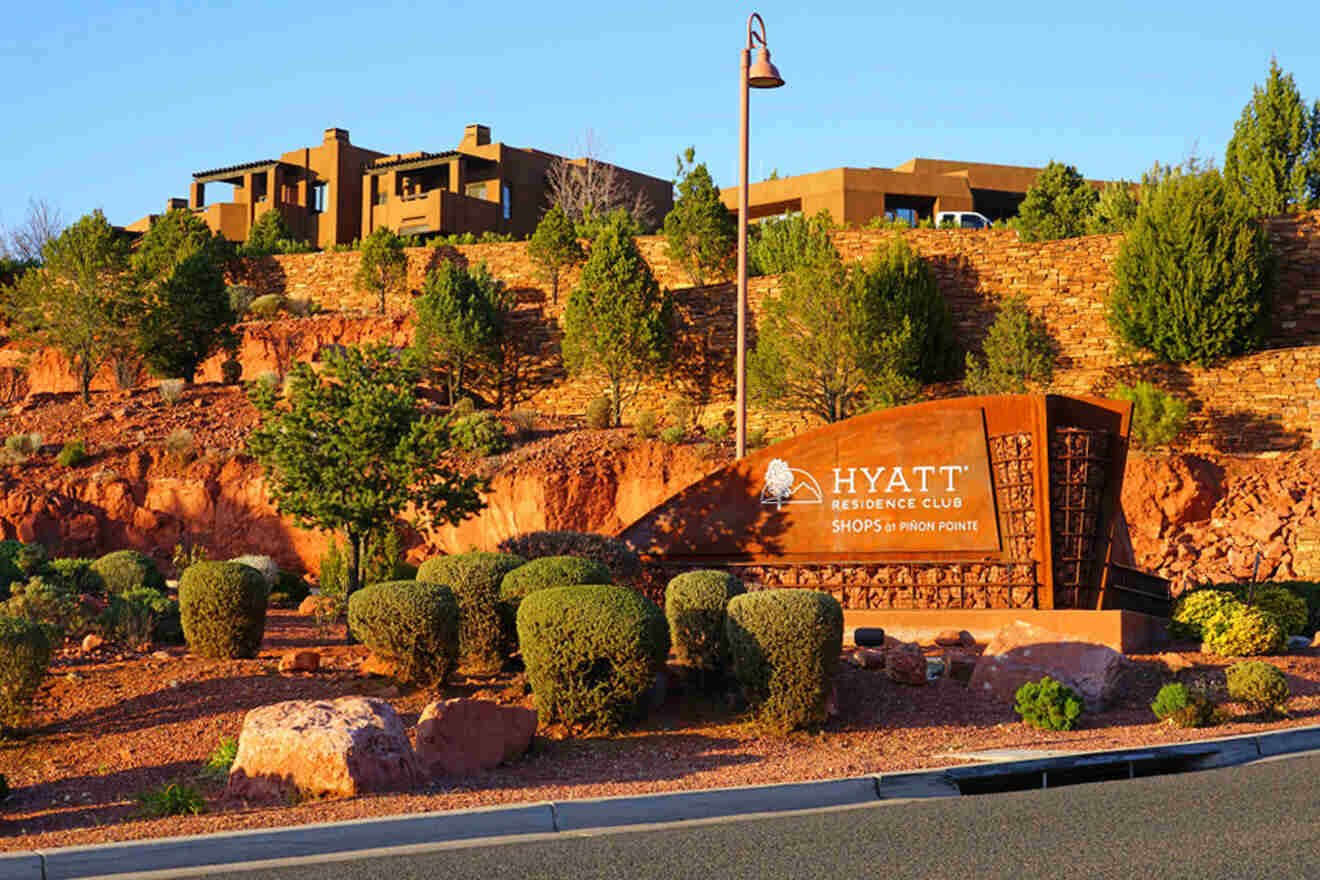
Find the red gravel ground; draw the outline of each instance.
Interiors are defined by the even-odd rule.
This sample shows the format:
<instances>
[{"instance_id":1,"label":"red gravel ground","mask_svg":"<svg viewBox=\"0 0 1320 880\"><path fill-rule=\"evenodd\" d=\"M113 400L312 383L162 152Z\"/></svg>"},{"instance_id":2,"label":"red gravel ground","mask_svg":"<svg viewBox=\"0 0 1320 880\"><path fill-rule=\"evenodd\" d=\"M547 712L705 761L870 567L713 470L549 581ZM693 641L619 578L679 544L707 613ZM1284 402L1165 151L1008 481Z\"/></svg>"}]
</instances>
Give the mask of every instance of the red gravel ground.
<instances>
[{"instance_id":1,"label":"red gravel ground","mask_svg":"<svg viewBox=\"0 0 1320 880\"><path fill-rule=\"evenodd\" d=\"M993 703L947 677L920 688L893 684L881 673L842 666L839 684L840 715L817 732L763 736L715 697L675 693L640 726L613 737L572 738L556 727L539 731L532 753L516 763L466 779L439 779L423 792L260 806L225 798L222 785L200 781L197 773L222 736L237 737L246 710L282 700L360 695L386 697L411 726L429 700L470 694L527 704L520 677L508 673L492 679L458 679L439 692L400 690L388 679L360 677L355 670L366 649L342 645L343 627L319 634L312 619L289 611L272 611L258 659L221 662L192 657L172 648L167 655L119 653L107 645L84 657L73 647L57 657L39 693L27 736L0 742L0 766L14 790L0 814L0 850L16 850L339 820L490 805L851 776L962 763L947 754L998 748L1100 749L1150 745L1315 723L1320 715L1320 650L1266 658L1286 673L1294 695L1289 720L1264 723L1241 716L1242 709L1229 705L1234 718L1215 729L1182 731L1156 723L1148 707L1160 685L1170 680L1223 682L1223 660L1190 652L1131 657L1122 702L1073 732L1036 732L1020 723L1010 707ZM174 780L196 785L208 801L203 816L139 819L136 795ZM310 647L322 651L323 668L314 674L277 672L278 657L289 650Z\"/></svg>"}]
</instances>

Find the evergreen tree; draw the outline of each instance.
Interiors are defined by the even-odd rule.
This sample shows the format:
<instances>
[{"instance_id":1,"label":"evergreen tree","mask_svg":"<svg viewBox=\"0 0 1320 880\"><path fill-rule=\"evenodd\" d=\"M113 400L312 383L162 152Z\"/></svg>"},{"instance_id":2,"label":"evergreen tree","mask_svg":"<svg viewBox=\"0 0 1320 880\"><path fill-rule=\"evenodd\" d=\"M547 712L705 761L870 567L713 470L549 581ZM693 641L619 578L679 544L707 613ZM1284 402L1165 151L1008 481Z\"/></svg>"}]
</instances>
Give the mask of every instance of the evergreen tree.
<instances>
[{"instance_id":1,"label":"evergreen tree","mask_svg":"<svg viewBox=\"0 0 1320 880\"><path fill-rule=\"evenodd\" d=\"M1142 201L1132 228L1124 238L1114 263L1115 287L1108 304L1108 319L1116 334L1130 346L1147 350L1169 362L1206 364L1218 358L1250 351L1261 346L1268 323L1273 264L1268 237L1247 201L1215 169L1157 168L1144 179Z\"/></svg>"},{"instance_id":2,"label":"evergreen tree","mask_svg":"<svg viewBox=\"0 0 1320 880\"><path fill-rule=\"evenodd\" d=\"M635 397L643 379L659 371L668 361L672 343L672 304L667 294L662 293L649 267L621 222L614 222L604 227L594 242L583 268L579 286L570 294L564 317L563 357L570 374L600 377L609 388L614 425L620 425L623 405Z\"/></svg>"},{"instance_id":3,"label":"evergreen tree","mask_svg":"<svg viewBox=\"0 0 1320 880\"><path fill-rule=\"evenodd\" d=\"M361 244L358 268L353 280L357 287L377 295L380 315L385 315L387 294L402 292L405 286L407 273L407 260L402 239L392 230L387 227L380 227L372 232Z\"/></svg>"},{"instance_id":4,"label":"evergreen tree","mask_svg":"<svg viewBox=\"0 0 1320 880\"><path fill-rule=\"evenodd\" d=\"M822 210L809 219L799 213L783 218L765 218L749 230L748 257L749 275L756 276L787 273L813 260L827 258L830 253L836 254L830 235L831 231L837 227L828 211Z\"/></svg>"},{"instance_id":5,"label":"evergreen tree","mask_svg":"<svg viewBox=\"0 0 1320 880\"><path fill-rule=\"evenodd\" d=\"M90 401L90 384L102 366L114 352L128 344L131 332L122 317L135 299L136 290L130 269L128 245L98 210L80 219L43 247L43 267L23 273L7 298L6 307L13 336L25 347L56 350L63 355L77 379L84 403Z\"/></svg>"},{"instance_id":6,"label":"evergreen tree","mask_svg":"<svg viewBox=\"0 0 1320 880\"><path fill-rule=\"evenodd\" d=\"M1091 235L1100 234L1123 233L1129 229L1136 217L1138 201L1133 193L1131 184L1121 180L1106 184L1094 205L1086 225L1086 234Z\"/></svg>"},{"instance_id":7,"label":"evergreen tree","mask_svg":"<svg viewBox=\"0 0 1320 880\"><path fill-rule=\"evenodd\" d=\"M288 398L282 402L275 387L255 382L249 394L262 419L248 437L247 446L263 467L268 492L281 514L292 517L300 526L344 534L347 539L347 599L361 582L365 540L407 510L432 523L456 524L481 509L485 482L474 476L459 476L444 463L450 444L447 423L422 416L415 394L417 369L394 355L386 345L374 345L331 354L321 375L302 362L294 367Z\"/></svg>"},{"instance_id":8,"label":"evergreen tree","mask_svg":"<svg viewBox=\"0 0 1320 880\"><path fill-rule=\"evenodd\" d=\"M1308 109L1303 101L1291 74L1284 74L1272 57L1265 87L1254 86L1252 100L1244 107L1227 147L1223 174L1228 185L1245 197L1252 211L1259 216L1277 215L1292 210L1313 208L1320 204L1320 100Z\"/></svg>"},{"instance_id":9,"label":"evergreen tree","mask_svg":"<svg viewBox=\"0 0 1320 880\"><path fill-rule=\"evenodd\" d=\"M1026 194L1013 225L1018 231L1023 241L1042 241L1074 237L1085 234L1087 221L1098 198L1096 191L1088 185L1074 166L1052 161L1038 175Z\"/></svg>"},{"instance_id":10,"label":"evergreen tree","mask_svg":"<svg viewBox=\"0 0 1320 880\"><path fill-rule=\"evenodd\" d=\"M428 273L416 304L413 347L424 365L441 370L445 373L450 406L456 402L466 377L482 363L494 360L498 353L501 283L490 275L483 264L471 270L446 260L439 268Z\"/></svg>"},{"instance_id":11,"label":"evergreen tree","mask_svg":"<svg viewBox=\"0 0 1320 880\"><path fill-rule=\"evenodd\" d=\"M557 304L560 275L564 269L584 260L584 255L572 223L559 205L555 203L542 217L528 244L528 255L539 269L542 277L552 285L552 301Z\"/></svg>"},{"instance_id":12,"label":"evergreen tree","mask_svg":"<svg viewBox=\"0 0 1320 880\"><path fill-rule=\"evenodd\" d=\"M1044 322L1030 310L1024 298L1019 295L1011 297L1003 304L989 330L984 346L985 361L967 353L965 387L974 395L1025 393L1031 385L1045 386L1052 380L1054 346Z\"/></svg>"},{"instance_id":13,"label":"evergreen tree","mask_svg":"<svg viewBox=\"0 0 1320 880\"><path fill-rule=\"evenodd\" d=\"M281 212L274 207L261 215L251 227L246 241L237 249L240 256L253 257L268 256L274 254L306 253L314 249L308 242L293 240L291 232Z\"/></svg>"},{"instance_id":14,"label":"evergreen tree","mask_svg":"<svg viewBox=\"0 0 1320 880\"><path fill-rule=\"evenodd\" d=\"M682 268L694 286L702 286L709 282L729 277L736 261L737 223L721 200L719 192L704 163L693 165L695 151L690 146L678 160L678 198L664 222L664 233L667 243L667 256Z\"/></svg>"}]
</instances>

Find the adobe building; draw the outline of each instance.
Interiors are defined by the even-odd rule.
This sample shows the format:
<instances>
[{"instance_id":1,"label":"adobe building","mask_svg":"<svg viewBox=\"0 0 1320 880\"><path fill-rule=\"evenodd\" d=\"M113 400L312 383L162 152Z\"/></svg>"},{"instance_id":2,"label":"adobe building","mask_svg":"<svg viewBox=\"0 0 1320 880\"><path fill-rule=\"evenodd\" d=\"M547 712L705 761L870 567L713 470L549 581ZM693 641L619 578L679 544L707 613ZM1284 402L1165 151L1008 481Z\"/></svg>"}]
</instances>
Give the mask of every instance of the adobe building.
<instances>
[{"instance_id":1,"label":"adobe building","mask_svg":"<svg viewBox=\"0 0 1320 880\"><path fill-rule=\"evenodd\" d=\"M929 219L941 211L977 211L993 221L1013 216L1042 168L914 158L894 168L840 168L749 184L749 220L800 212L807 217L827 209L836 222L859 226L879 216ZM722 189L721 199L731 212L738 211L738 187ZM1098 188L1103 182L1087 181Z\"/></svg>"},{"instance_id":2,"label":"adobe building","mask_svg":"<svg viewBox=\"0 0 1320 880\"><path fill-rule=\"evenodd\" d=\"M306 240L322 250L368 236L376 228L389 227L403 235L480 234L488 232L524 237L532 233L548 206L546 173L558 155L491 142L490 129L484 125L468 125L458 148L439 153L388 154L351 144L347 129L327 128L320 145L293 150L276 159L257 160L194 173L188 200L169 199L166 210L187 207L231 241L245 241L254 223L269 210L279 210L295 239ZM644 192L662 218L672 206L672 181L618 168L631 190ZM207 201L207 184L232 185L232 201ZM131 232L145 232L154 220L154 214L126 227Z\"/></svg>"}]
</instances>

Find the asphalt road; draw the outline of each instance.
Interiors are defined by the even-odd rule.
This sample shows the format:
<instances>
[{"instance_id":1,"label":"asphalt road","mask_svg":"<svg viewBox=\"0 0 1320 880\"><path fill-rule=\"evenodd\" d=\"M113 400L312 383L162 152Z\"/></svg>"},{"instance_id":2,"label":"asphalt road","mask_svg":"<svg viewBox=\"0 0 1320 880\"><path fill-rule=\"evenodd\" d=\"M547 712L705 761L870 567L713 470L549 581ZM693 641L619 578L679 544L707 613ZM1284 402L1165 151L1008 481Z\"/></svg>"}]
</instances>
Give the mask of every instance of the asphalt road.
<instances>
[{"instance_id":1,"label":"asphalt road","mask_svg":"<svg viewBox=\"0 0 1320 880\"><path fill-rule=\"evenodd\" d=\"M849 878L1006 878L1122 878L1194 878L1198 880L1320 877L1320 757L1310 755L1218 770L1026 792L899 802L797 814L712 821L639 830L555 834L490 845L453 844L419 853L281 867L269 863L252 869L180 874L237 880L408 880L462 878L485 880L584 880L588 878L677 878L681 880Z\"/></svg>"}]
</instances>

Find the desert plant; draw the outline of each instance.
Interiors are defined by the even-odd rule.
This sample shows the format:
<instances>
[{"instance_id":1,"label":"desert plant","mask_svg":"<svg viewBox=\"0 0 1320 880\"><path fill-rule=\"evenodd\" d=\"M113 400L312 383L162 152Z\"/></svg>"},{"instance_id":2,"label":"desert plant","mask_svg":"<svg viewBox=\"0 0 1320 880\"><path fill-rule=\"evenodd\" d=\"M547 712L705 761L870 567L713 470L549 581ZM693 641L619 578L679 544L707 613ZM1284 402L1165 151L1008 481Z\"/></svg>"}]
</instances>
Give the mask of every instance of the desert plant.
<instances>
[{"instance_id":1,"label":"desert plant","mask_svg":"<svg viewBox=\"0 0 1320 880\"><path fill-rule=\"evenodd\" d=\"M86 462L89 457L87 451L85 443L81 438L76 438L65 443L57 456L56 461L60 466L72 468L77 467Z\"/></svg>"},{"instance_id":2,"label":"desert plant","mask_svg":"<svg viewBox=\"0 0 1320 880\"><path fill-rule=\"evenodd\" d=\"M651 439L657 436L658 430L658 419L654 411L648 409L640 411L637 415L634 429L637 436L644 439Z\"/></svg>"},{"instance_id":3,"label":"desert plant","mask_svg":"<svg viewBox=\"0 0 1320 880\"><path fill-rule=\"evenodd\" d=\"M250 287L243 285L231 285L226 288L226 294L232 311L236 317L241 319L248 311L256 296Z\"/></svg>"},{"instance_id":4,"label":"desert plant","mask_svg":"<svg viewBox=\"0 0 1320 880\"><path fill-rule=\"evenodd\" d=\"M695 163L695 150L690 146L678 159L677 199L664 220L664 233L666 240L666 256L684 271L692 285L698 287L728 278L734 269L737 237L737 223L724 204L705 163Z\"/></svg>"},{"instance_id":5,"label":"desert plant","mask_svg":"<svg viewBox=\"0 0 1320 880\"><path fill-rule=\"evenodd\" d=\"M99 578L91 572L91 566L95 560L87 558L57 558L50 561L49 565L54 575L62 581L68 589L76 593L95 593L100 589Z\"/></svg>"},{"instance_id":6,"label":"desert plant","mask_svg":"<svg viewBox=\"0 0 1320 880\"><path fill-rule=\"evenodd\" d=\"M278 395L282 389L282 380L279 373L275 371L263 371L255 380L255 389L269 394Z\"/></svg>"},{"instance_id":7,"label":"desert plant","mask_svg":"<svg viewBox=\"0 0 1320 880\"><path fill-rule=\"evenodd\" d=\"M48 573L49 556L43 544L32 542L27 543L11 539L0 541L0 557L13 565L21 579Z\"/></svg>"},{"instance_id":8,"label":"desert plant","mask_svg":"<svg viewBox=\"0 0 1320 880\"><path fill-rule=\"evenodd\" d=\"M1232 700L1245 703L1251 711L1259 713L1286 714L1286 703L1292 695L1285 676L1277 667L1262 661L1248 661L1230 666L1226 671L1228 695Z\"/></svg>"},{"instance_id":9,"label":"desert plant","mask_svg":"<svg viewBox=\"0 0 1320 880\"><path fill-rule=\"evenodd\" d=\"M192 432L184 428L178 428L171 431L166 437L163 444L167 456L181 467L196 458L196 443Z\"/></svg>"},{"instance_id":10,"label":"desert plant","mask_svg":"<svg viewBox=\"0 0 1320 880\"><path fill-rule=\"evenodd\" d=\"M1074 166L1052 160L1036 177L1019 207L1017 228L1023 241L1031 242L1074 237L1085 234L1088 220L1098 199L1098 192L1088 184Z\"/></svg>"},{"instance_id":11,"label":"desert plant","mask_svg":"<svg viewBox=\"0 0 1320 880\"><path fill-rule=\"evenodd\" d=\"M100 591L108 596L146 587L163 593L166 589L166 584L154 561L146 555L134 550L120 550L105 554L90 565L90 576L96 579Z\"/></svg>"},{"instance_id":12,"label":"desert plant","mask_svg":"<svg viewBox=\"0 0 1320 880\"><path fill-rule=\"evenodd\" d=\"M279 582L280 570L279 566L270 556L255 554L245 554L227 561L251 567L261 575L268 594L276 588Z\"/></svg>"},{"instance_id":13,"label":"desert plant","mask_svg":"<svg viewBox=\"0 0 1320 880\"><path fill-rule=\"evenodd\" d=\"M286 302L282 295L273 293L260 296L250 302L248 309L248 313L261 320L271 320L278 317L279 313L284 310Z\"/></svg>"},{"instance_id":14,"label":"desert plant","mask_svg":"<svg viewBox=\"0 0 1320 880\"><path fill-rule=\"evenodd\" d=\"M34 695L47 670L52 653L57 646L58 632L53 626L29 620L0 616L0 728L11 727L23 719L30 709Z\"/></svg>"},{"instance_id":15,"label":"desert plant","mask_svg":"<svg viewBox=\"0 0 1320 880\"><path fill-rule=\"evenodd\" d=\"M1025 724L1043 730L1061 731L1075 729L1083 709L1083 702L1074 690L1047 675L1037 682L1029 682L1022 685L1015 694L1016 702L1014 708Z\"/></svg>"},{"instance_id":16,"label":"desert plant","mask_svg":"<svg viewBox=\"0 0 1320 880\"><path fill-rule=\"evenodd\" d=\"M1278 215L1292 210L1313 208L1320 204L1320 101L1308 109L1301 96L1291 73L1284 73L1272 56L1265 86L1253 86L1253 98L1244 108L1226 148L1224 174L1229 185L1242 194L1257 216Z\"/></svg>"},{"instance_id":17,"label":"desert plant","mask_svg":"<svg viewBox=\"0 0 1320 880\"><path fill-rule=\"evenodd\" d=\"M186 383L184 379L180 378L169 378L160 380L158 388L161 398L167 403L172 404L176 404L181 400Z\"/></svg>"},{"instance_id":18,"label":"desert plant","mask_svg":"<svg viewBox=\"0 0 1320 880\"><path fill-rule=\"evenodd\" d=\"M770 445L770 441L766 428L758 426L758 427L749 429L746 436L746 444L748 449L755 449Z\"/></svg>"},{"instance_id":19,"label":"desert plant","mask_svg":"<svg viewBox=\"0 0 1320 880\"><path fill-rule=\"evenodd\" d=\"M1112 392L1115 398L1132 402L1134 406L1131 429L1138 445L1147 449L1170 444L1186 426L1188 406L1185 401L1156 387L1151 383L1142 381L1133 386L1120 385Z\"/></svg>"},{"instance_id":20,"label":"desert plant","mask_svg":"<svg viewBox=\"0 0 1320 880\"><path fill-rule=\"evenodd\" d=\"M456 403L466 379L483 366L492 364L498 356L500 338L503 328L499 302L503 297L504 285L487 271L484 265L467 268L449 260L427 273L420 296L414 302L415 310L413 348L421 364L444 374L450 404Z\"/></svg>"},{"instance_id":21,"label":"desert plant","mask_svg":"<svg viewBox=\"0 0 1320 880\"><path fill-rule=\"evenodd\" d=\"M457 400L452 406L450 410L451 415L457 419L467 418L476 412L476 407L474 402L471 397L464 396Z\"/></svg>"},{"instance_id":22,"label":"desert plant","mask_svg":"<svg viewBox=\"0 0 1320 880\"><path fill-rule=\"evenodd\" d=\"M150 818L180 815L199 815L207 811L205 797L194 787L180 782L172 782L153 789L140 793L135 797L140 805L138 815Z\"/></svg>"},{"instance_id":23,"label":"desert plant","mask_svg":"<svg viewBox=\"0 0 1320 880\"><path fill-rule=\"evenodd\" d=\"M149 643L176 644L184 642L179 604L159 591L148 588L139 588L111 597L108 605L97 621L105 636L131 648Z\"/></svg>"},{"instance_id":24,"label":"desert plant","mask_svg":"<svg viewBox=\"0 0 1320 880\"><path fill-rule=\"evenodd\" d=\"M90 620L76 594L65 586L59 578L48 575L30 577L25 583L11 585L11 594L0 609L0 614L10 617L23 618L52 625L58 632L57 641L61 644L65 638L81 635L89 626Z\"/></svg>"},{"instance_id":25,"label":"desert plant","mask_svg":"<svg viewBox=\"0 0 1320 880\"><path fill-rule=\"evenodd\" d=\"M372 231L361 243L358 271L354 275L354 286L377 296L380 315L385 315L387 295L406 291L407 271L407 260L402 239L390 227L382 226Z\"/></svg>"},{"instance_id":26,"label":"desert plant","mask_svg":"<svg viewBox=\"0 0 1320 880\"><path fill-rule=\"evenodd\" d=\"M696 424L698 409L697 405L689 398L684 396L679 396L670 400L667 407L667 415L670 421L682 431L687 431Z\"/></svg>"},{"instance_id":27,"label":"desert plant","mask_svg":"<svg viewBox=\"0 0 1320 880\"><path fill-rule=\"evenodd\" d=\"M755 276L789 273L810 262L829 258L837 254L829 233L838 226L828 212L823 210L810 218L797 214L781 218L766 218L749 229L747 252L749 274Z\"/></svg>"},{"instance_id":28,"label":"desert plant","mask_svg":"<svg viewBox=\"0 0 1320 880\"><path fill-rule=\"evenodd\" d=\"M534 436L537 416L535 410L519 409L509 413L509 417L514 426L518 441L526 442Z\"/></svg>"},{"instance_id":29,"label":"desert plant","mask_svg":"<svg viewBox=\"0 0 1320 880\"><path fill-rule=\"evenodd\" d=\"M226 781L238 751L238 740L233 737L221 737L220 741L198 773L199 777L213 783L222 783Z\"/></svg>"},{"instance_id":30,"label":"desert plant","mask_svg":"<svg viewBox=\"0 0 1320 880\"><path fill-rule=\"evenodd\" d=\"M175 545L172 552L171 561L176 573L180 573L197 562L210 561L209 552L205 545L194 543L185 536L185 540Z\"/></svg>"},{"instance_id":31,"label":"desert plant","mask_svg":"<svg viewBox=\"0 0 1320 880\"><path fill-rule=\"evenodd\" d=\"M637 578L642 573L641 560L628 544L620 539L597 534L565 530L553 530L524 533L501 541L498 548L501 552L514 554L527 559L534 559L547 556L573 556L595 560L608 568L617 584Z\"/></svg>"},{"instance_id":32,"label":"desert plant","mask_svg":"<svg viewBox=\"0 0 1320 880\"><path fill-rule=\"evenodd\" d=\"M497 669L501 664L506 650L504 629L501 624L499 608L501 582L505 575L526 563L524 557L503 553L471 552L438 557L423 562L417 573L417 581L447 586L452 590L459 606L460 627L459 638L459 655L463 665L478 671Z\"/></svg>"},{"instance_id":33,"label":"desert plant","mask_svg":"<svg viewBox=\"0 0 1320 880\"><path fill-rule=\"evenodd\" d=\"M593 559L571 556L547 556L533 559L505 574L500 582L499 595L501 618L507 634L511 640L516 640L516 614L521 601L535 591L554 587L590 584L612 584L612 576L608 567Z\"/></svg>"},{"instance_id":34,"label":"desert plant","mask_svg":"<svg viewBox=\"0 0 1320 880\"><path fill-rule=\"evenodd\" d=\"M644 710L643 698L662 668L670 646L665 618L654 603L632 590L614 585L576 585L539 590L524 598L518 610L516 628L538 712L543 724L558 719L573 728L609 731Z\"/></svg>"},{"instance_id":35,"label":"desert plant","mask_svg":"<svg viewBox=\"0 0 1320 880\"><path fill-rule=\"evenodd\" d=\"M1198 689L1192 689L1181 683L1173 682L1162 687L1151 705L1151 709L1159 720L1181 728L1195 728L1207 726L1213 722L1215 711L1211 701Z\"/></svg>"},{"instance_id":36,"label":"desert plant","mask_svg":"<svg viewBox=\"0 0 1320 880\"><path fill-rule=\"evenodd\" d=\"M303 577L292 571L280 570L276 586L271 595L273 604L274 596L278 594L282 597L278 607L296 608L309 594L310 588L306 581Z\"/></svg>"},{"instance_id":37,"label":"desert plant","mask_svg":"<svg viewBox=\"0 0 1320 880\"><path fill-rule=\"evenodd\" d=\"M592 400L588 405L585 418L588 427L594 429L605 429L611 427L612 423L611 417L612 403L608 396L602 395Z\"/></svg>"},{"instance_id":38,"label":"desert plant","mask_svg":"<svg viewBox=\"0 0 1320 880\"><path fill-rule=\"evenodd\" d=\"M223 361L220 366L221 370L222 382L228 385L238 384L241 380L243 370L241 362L231 357Z\"/></svg>"},{"instance_id":39,"label":"desert plant","mask_svg":"<svg viewBox=\"0 0 1320 880\"><path fill-rule=\"evenodd\" d=\"M1204 639L1204 626L1220 612L1233 608L1240 607L1241 603L1229 592L1221 590L1198 590L1183 594L1175 604L1168 629L1171 636L1175 638L1187 638Z\"/></svg>"},{"instance_id":40,"label":"desert plant","mask_svg":"<svg viewBox=\"0 0 1320 880\"><path fill-rule=\"evenodd\" d=\"M1050 382L1053 374L1054 345L1044 321L1030 310L1024 298L1017 294L1004 302L990 328L984 344L985 362L970 353L966 355L966 387L973 395L1023 393L1032 385L1044 386Z\"/></svg>"},{"instance_id":41,"label":"desert plant","mask_svg":"<svg viewBox=\"0 0 1320 880\"><path fill-rule=\"evenodd\" d=\"M459 420L450 427L451 439L455 447L470 454L485 457L495 455L507 450L510 445L501 423L491 412L478 412Z\"/></svg>"},{"instance_id":42,"label":"desert plant","mask_svg":"<svg viewBox=\"0 0 1320 880\"><path fill-rule=\"evenodd\" d=\"M741 580L726 572L715 570L699 570L681 574L670 580L665 591L665 612L677 661L704 674L718 674L726 665L728 653L725 630L726 608L731 599L746 592Z\"/></svg>"},{"instance_id":43,"label":"desert plant","mask_svg":"<svg viewBox=\"0 0 1320 880\"><path fill-rule=\"evenodd\" d=\"M379 656L394 664L402 680L426 685L443 683L455 667L460 645L460 607L452 590L438 584L415 581L396 581L376 584L355 591L349 601L349 628L357 638Z\"/></svg>"},{"instance_id":44,"label":"desert plant","mask_svg":"<svg viewBox=\"0 0 1320 880\"><path fill-rule=\"evenodd\" d=\"M558 303L559 281L564 270L584 259L585 255L578 241L572 223L559 205L554 204L542 217L528 243L527 253L538 269L538 274L552 285L552 302Z\"/></svg>"},{"instance_id":45,"label":"desert plant","mask_svg":"<svg viewBox=\"0 0 1320 880\"><path fill-rule=\"evenodd\" d=\"M720 421L707 426L704 430L705 437L708 441L718 444L724 442L729 436L731 432L731 428L727 423Z\"/></svg>"},{"instance_id":46,"label":"desert plant","mask_svg":"<svg viewBox=\"0 0 1320 880\"><path fill-rule=\"evenodd\" d=\"M255 656L263 635L267 607L265 582L257 571L245 565L226 562L203 562L192 566L183 572L179 582L179 601L184 635L190 651L201 656L219 659L229 659Z\"/></svg>"},{"instance_id":47,"label":"desert plant","mask_svg":"<svg viewBox=\"0 0 1320 880\"><path fill-rule=\"evenodd\" d=\"M11 462L23 462L33 456L39 449L44 439L42 434L38 432L12 434L5 439L4 447Z\"/></svg>"},{"instance_id":48,"label":"desert plant","mask_svg":"<svg viewBox=\"0 0 1320 880\"><path fill-rule=\"evenodd\" d=\"M1253 592L1250 585L1243 584L1235 593L1245 602L1250 595L1253 607L1263 610L1275 619L1283 630L1285 637L1303 634L1308 624L1308 608L1305 600L1283 587L1270 584L1257 585Z\"/></svg>"},{"instance_id":49,"label":"desert plant","mask_svg":"<svg viewBox=\"0 0 1320 880\"><path fill-rule=\"evenodd\" d=\"M1204 650L1215 655L1230 657L1256 656L1280 651L1286 642L1284 631L1274 616L1259 608L1238 605L1229 609L1220 611L1203 626Z\"/></svg>"},{"instance_id":50,"label":"desert plant","mask_svg":"<svg viewBox=\"0 0 1320 880\"><path fill-rule=\"evenodd\" d=\"M728 604L725 624L730 666L758 722L769 730L781 732L823 722L842 644L843 616L838 600L822 592L793 589L774 589L734 596Z\"/></svg>"},{"instance_id":51,"label":"desert plant","mask_svg":"<svg viewBox=\"0 0 1320 880\"><path fill-rule=\"evenodd\" d=\"M685 438L685 431L676 425L665 428L659 434L661 441L669 445L679 445Z\"/></svg>"}]
</instances>

